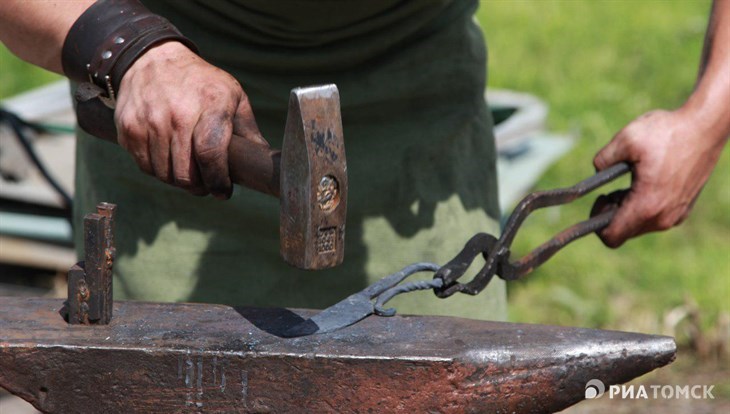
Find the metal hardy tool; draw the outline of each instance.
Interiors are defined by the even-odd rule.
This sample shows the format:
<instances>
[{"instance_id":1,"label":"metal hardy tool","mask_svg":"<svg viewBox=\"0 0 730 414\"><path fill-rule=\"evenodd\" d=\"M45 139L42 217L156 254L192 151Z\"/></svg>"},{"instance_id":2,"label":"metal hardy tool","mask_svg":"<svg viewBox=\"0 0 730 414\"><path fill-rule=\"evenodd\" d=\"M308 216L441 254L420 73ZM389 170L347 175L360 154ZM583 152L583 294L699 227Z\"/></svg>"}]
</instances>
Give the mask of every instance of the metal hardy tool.
<instances>
[{"instance_id":1,"label":"metal hardy tool","mask_svg":"<svg viewBox=\"0 0 730 414\"><path fill-rule=\"evenodd\" d=\"M341 117L339 93L335 84L292 89L290 97L282 151L234 134L229 145L229 169L233 182L280 199L280 226L281 254L286 262L302 269L322 269L337 266L343 261L348 181ZM92 135L117 144L117 133L113 117L114 101L104 96L106 92L92 83L79 84L75 95L78 125Z\"/></svg>"},{"instance_id":2,"label":"metal hardy tool","mask_svg":"<svg viewBox=\"0 0 730 414\"><path fill-rule=\"evenodd\" d=\"M612 220L618 206L616 200L610 200L600 212L595 212L591 218L566 229L519 260L510 261L510 247L521 225L530 213L541 208L569 203L630 171L630 165L620 162L571 187L531 193L522 199L509 218L499 239L490 234L480 233L472 237L457 256L444 266L425 262L412 264L313 316L285 331L284 336L294 337L330 332L349 326L371 315L390 316L395 314L395 309L385 309L384 304L397 295L417 290L433 289L438 298L446 298L458 292L475 295L481 292L495 275L507 281L520 279L539 266L572 241L605 228ZM480 253L485 258L485 264L479 273L468 283L457 282ZM400 284L404 280L411 275L423 271L435 272L434 279Z\"/></svg>"},{"instance_id":3,"label":"metal hardy tool","mask_svg":"<svg viewBox=\"0 0 730 414\"><path fill-rule=\"evenodd\" d=\"M116 205L109 203L103 202L97 205L97 213L85 214L83 227L84 243L84 260L72 266L68 273L68 300L62 313L69 324L75 325L79 324L88 325L96 324L101 325L109 324L112 318L113 298L112 270L116 252L114 241L114 226L116 210Z\"/></svg>"}]
</instances>

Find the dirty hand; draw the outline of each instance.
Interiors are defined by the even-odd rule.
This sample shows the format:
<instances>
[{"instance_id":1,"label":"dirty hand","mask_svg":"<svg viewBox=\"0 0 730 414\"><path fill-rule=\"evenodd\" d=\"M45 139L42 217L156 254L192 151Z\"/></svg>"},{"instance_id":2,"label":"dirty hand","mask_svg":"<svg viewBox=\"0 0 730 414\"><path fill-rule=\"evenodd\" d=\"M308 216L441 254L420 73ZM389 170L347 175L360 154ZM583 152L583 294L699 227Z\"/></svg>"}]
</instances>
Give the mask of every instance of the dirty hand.
<instances>
[{"instance_id":1,"label":"dirty hand","mask_svg":"<svg viewBox=\"0 0 730 414\"><path fill-rule=\"evenodd\" d=\"M680 109L676 111L652 111L638 118L621 130L594 158L594 165L599 171L624 160L633 166L633 177L632 186L625 195L611 224L598 234L608 247L618 247L628 239L649 232L668 229L681 223L688 215L695 201L717 162L726 139L709 139L713 135L703 129L693 113Z\"/></svg>"},{"instance_id":2,"label":"dirty hand","mask_svg":"<svg viewBox=\"0 0 730 414\"><path fill-rule=\"evenodd\" d=\"M220 199L227 199L233 194L228 165L228 147L232 133L254 140L263 141L246 95L239 84L232 76L208 63L180 43L171 40L150 49L133 64L122 78L115 113L115 120L120 145L130 152L141 169L164 182L180 187L196 195L211 194Z\"/></svg>"}]
</instances>

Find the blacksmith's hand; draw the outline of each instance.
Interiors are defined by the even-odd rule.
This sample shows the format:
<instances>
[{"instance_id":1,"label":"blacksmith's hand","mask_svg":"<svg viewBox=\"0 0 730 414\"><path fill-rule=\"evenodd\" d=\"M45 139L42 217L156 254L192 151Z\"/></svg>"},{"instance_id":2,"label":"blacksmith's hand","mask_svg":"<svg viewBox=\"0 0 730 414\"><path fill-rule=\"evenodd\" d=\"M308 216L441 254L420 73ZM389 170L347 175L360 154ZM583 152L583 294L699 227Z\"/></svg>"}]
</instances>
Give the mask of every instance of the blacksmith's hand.
<instances>
[{"instance_id":1,"label":"blacksmith's hand","mask_svg":"<svg viewBox=\"0 0 730 414\"><path fill-rule=\"evenodd\" d=\"M197 196L210 194L220 199L227 199L233 194L228 164L228 147L232 133L254 140L263 141L247 97L239 83L228 73L208 63L179 42L169 41L152 48L139 58L124 75L118 93L115 117L119 143L130 153L143 171L165 182L182 188Z\"/></svg>"},{"instance_id":2,"label":"blacksmith's hand","mask_svg":"<svg viewBox=\"0 0 730 414\"><path fill-rule=\"evenodd\" d=\"M633 180L630 190L626 193L612 222L598 235L608 247L618 247L630 238L649 232L668 229L681 223L686 219L718 160L727 139L709 139L717 134L702 128L703 123L694 118L694 114L685 108L675 111L652 111L638 118L621 130L595 157L594 164L599 171L621 161L626 161L633 165Z\"/></svg>"}]
</instances>

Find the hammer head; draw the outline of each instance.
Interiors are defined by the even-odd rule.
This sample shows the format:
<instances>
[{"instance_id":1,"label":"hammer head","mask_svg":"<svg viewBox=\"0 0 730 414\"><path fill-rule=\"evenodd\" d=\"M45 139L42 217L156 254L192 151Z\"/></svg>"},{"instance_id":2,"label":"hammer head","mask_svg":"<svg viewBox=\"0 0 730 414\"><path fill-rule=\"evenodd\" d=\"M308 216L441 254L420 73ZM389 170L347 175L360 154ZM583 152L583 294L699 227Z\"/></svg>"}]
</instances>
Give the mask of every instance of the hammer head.
<instances>
[{"instance_id":1,"label":"hammer head","mask_svg":"<svg viewBox=\"0 0 730 414\"><path fill-rule=\"evenodd\" d=\"M291 93L280 164L280 226L281 254L286 262L299 268L315 270L334 267L343 261L348 181L341 118L339 93L335 85L326 85L293 89Z\"/></svg>"}]
</instances>

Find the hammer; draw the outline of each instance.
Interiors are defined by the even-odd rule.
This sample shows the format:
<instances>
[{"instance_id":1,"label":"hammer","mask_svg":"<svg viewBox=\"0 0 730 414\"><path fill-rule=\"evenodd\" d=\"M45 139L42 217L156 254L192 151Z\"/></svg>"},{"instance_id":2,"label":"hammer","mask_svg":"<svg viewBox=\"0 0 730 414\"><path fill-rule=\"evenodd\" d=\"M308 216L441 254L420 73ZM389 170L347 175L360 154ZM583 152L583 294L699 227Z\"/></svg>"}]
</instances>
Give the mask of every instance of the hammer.
<instances>
[{"instance_id":1,"label":"hammer","mask_svg":"<svg viewBox=\"0 0 730 414\"><path fill-rule=\"evenodd\" d=\"M348 181L341 118L339 93L335 84L319 86L296 88L291 91L282 150L273 149L268 145L233 135L229 147L229 169L232 182L280 198L280 252L285 262L302 269L316 270L338 266L343 259ZM92 83L81 83L75 93L77 119L80 127L89 134L117 144L117 133L114 121L114 101L105 96L105 91Z\"/></svg>"}]
</instances>

